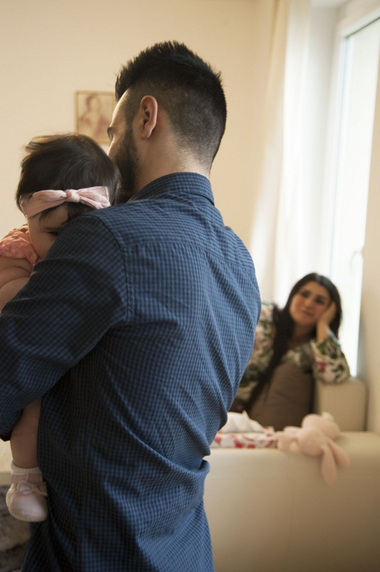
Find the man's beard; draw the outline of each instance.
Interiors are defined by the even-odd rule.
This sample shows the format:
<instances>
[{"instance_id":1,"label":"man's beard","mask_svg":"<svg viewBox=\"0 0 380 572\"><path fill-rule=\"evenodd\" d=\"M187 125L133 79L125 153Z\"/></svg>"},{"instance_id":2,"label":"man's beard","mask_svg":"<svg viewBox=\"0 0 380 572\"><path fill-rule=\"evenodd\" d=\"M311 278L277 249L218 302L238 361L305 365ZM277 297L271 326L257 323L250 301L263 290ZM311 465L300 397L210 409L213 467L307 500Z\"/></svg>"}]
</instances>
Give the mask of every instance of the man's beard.
<instances>
[{"instance_id":1,"label":"man's beard","mask_svg":"<svg viewBox=\"0 0 380 572\"><path fill-rule=\"evenodd\" d=\"M119 170L120 176L118 183L116 198L116 204L127 202L137 190L137 180L139 172L139 158L133 135L132 129L128 129L125 135L124 140L118 151L113 159Z\"/></svg>"}]
</instances>

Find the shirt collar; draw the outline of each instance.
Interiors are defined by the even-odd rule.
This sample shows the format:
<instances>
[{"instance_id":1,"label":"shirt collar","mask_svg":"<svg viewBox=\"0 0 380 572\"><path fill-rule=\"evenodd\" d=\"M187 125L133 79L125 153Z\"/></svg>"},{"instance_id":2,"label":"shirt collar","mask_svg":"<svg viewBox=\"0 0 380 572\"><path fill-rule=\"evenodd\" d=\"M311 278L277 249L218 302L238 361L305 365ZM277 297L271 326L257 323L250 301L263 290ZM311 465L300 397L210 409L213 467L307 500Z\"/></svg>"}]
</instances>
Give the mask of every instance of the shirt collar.
<instances>
[{"instance_id":1,"label":"shirt collar","mask_svg":"<svg viewBox=\"0 0 380 572\"><path fill-rule=\"evenodd\" d=\"M205 197L214 205L214 200L210 182L208 178L197 173L187 172L180 172L167 175L154 180L132 196L128 202L133 202L141 200L145 200L172 193L189 193L189 195L196 195Z\"/></svg>"}]
</instances>

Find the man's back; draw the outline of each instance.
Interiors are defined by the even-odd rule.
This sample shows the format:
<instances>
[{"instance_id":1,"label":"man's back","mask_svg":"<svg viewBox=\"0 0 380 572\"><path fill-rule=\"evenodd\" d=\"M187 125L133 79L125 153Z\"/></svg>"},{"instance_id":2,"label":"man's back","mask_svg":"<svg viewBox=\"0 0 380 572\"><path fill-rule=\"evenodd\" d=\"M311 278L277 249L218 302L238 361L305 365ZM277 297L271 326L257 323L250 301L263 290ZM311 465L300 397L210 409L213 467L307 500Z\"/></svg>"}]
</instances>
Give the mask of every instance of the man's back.
<instances>
[{"instance_id":1,"label":"man's back","mask_svg":"<svg viewBox=\"0 0 380 572\"><path fill-rule=\"evenodd\" d=\"M39 265L27 291L31 298L41 282L51 293L40 307L30 308L27 299L17 307L25 314L38 312L43 335L29 347L29 357L22 358L26 370L32 371L30 387L42 377L48 392L43 399L39 441L39 462L48 485L50 515L47 522L36 525L27 555L27 572L42 569L90 571L207 571L213 568L207 521L203 509L203 485L209 464L204 460L216 431L224 422L251 352L260 303L252 262L243 245L230 229L226 229L218 211L214 208L208 180L200 175L179 173L155 180L126 204L87 216L69 226L43 263ZM56 312L56 325L49 327L48 312ZM9 326L22 327L17 318L9 317Z\"/></svg>"}]
</instances>

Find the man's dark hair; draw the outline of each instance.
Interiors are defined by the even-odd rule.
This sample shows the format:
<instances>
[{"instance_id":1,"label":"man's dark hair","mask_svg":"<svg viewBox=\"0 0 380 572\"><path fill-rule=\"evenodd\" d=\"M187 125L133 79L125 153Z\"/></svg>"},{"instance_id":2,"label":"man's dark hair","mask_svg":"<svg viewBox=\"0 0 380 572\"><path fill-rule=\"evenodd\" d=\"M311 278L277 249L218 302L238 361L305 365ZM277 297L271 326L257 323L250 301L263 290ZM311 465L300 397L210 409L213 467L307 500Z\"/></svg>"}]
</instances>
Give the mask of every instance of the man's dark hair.
<instances>
[{"instance_id":1,"label":"man's dark hair","mask_svg":"<svg viewBox=\"0 0 380 572\"><path fill-rule=\"evenodd\" d=\"M21 202L23 195L30 194L44 190L58 190L77 189L96 186L108 186L110 204L114 203L119 172L116 166L98 144L87 136L74 133L51 135L33 138L26 147L26 154L21 164L21 173L16 193L16 202L21 211ZM68 221L80 214L93 210L90 206L79 203L67 202ZM46 217L52 209L48 209L40 214Z\"/></svg>"},{"instance_id":2,"label":"man's dark hair","mask_svg":"<svg viewBox=\"0 0 380 572\"><path fill-rule=\"evenodd\" d=\"M123 67L117 79L115 89L116 99L120 100L125 91L129 90L125 110L127 125L130 125L137 111L142 98L146 95L154 96L167 113L179 143L192 152L202 164L209 168L217 152L224 133L227 113L225 96L222 86L220 74L214 71L210 66L183 44L176 42L165 42L156 44L142 52Z\"/></svg>"}]
</instances>

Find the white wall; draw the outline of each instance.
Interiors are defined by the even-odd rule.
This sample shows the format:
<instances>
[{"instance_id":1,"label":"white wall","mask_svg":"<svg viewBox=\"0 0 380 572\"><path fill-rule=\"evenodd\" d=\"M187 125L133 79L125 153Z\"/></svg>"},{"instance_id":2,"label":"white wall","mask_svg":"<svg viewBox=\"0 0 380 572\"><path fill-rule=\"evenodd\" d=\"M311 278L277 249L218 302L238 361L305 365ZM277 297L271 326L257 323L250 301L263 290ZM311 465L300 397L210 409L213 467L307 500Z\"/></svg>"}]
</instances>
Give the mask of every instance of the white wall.
<instances>
[{"instance_id":1,"label":"white wall","mask_svg":"<svg viewBox=\"0 0 380 572\"><path fill-rule=\"evenodd\" d=\"M158 41L173 40L183 41L222 72L228 103L228 120L226 134L212 172L212 182L217 206L221 210L227 224L235 229L248 245L252 218L251 178L255 163L254 151L259 143L256 125L259 121L271 29L271 13L269 0L147 0L143 3L132 0L110 0L106 3L99 0L39 0L0 1L1 13L0 59L3 79L1 117L3 140L0 166L2 177L0 224L0 236L24 220L15 206L13 197L18 178L22 148L34 135L74 130L74 94L76 90L113 91L116 75L122 65L142 49Z\"/></svg>"}]
</instances>

